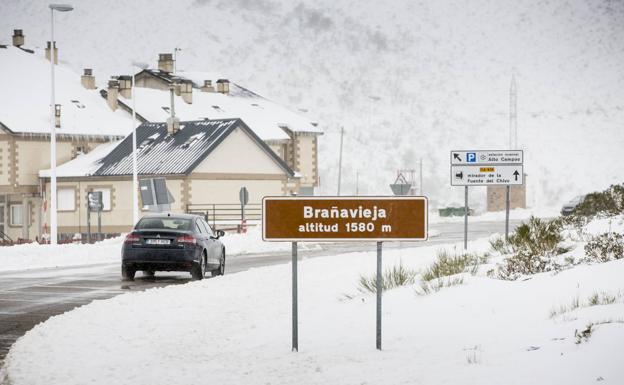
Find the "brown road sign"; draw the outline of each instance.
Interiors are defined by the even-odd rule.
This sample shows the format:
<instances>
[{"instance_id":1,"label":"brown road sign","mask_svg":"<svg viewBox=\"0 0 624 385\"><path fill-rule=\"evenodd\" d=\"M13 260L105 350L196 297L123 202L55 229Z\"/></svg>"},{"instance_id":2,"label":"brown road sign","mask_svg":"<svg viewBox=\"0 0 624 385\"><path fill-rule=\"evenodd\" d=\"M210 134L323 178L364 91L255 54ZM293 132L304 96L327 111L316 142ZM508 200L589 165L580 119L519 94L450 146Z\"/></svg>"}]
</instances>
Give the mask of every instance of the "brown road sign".
<instances>
[{"instance_id":1,"label":"brown road sign","mask_svg":"<svg viewBox=\"0 0 624 385\"><path fill-rule=\"evenodd\" d=\"M263 240L268 241L286 241L290 242L307 241L401 241L427 240L427 197L264 197L263 202Z\"/></svg>"}]
</instances>

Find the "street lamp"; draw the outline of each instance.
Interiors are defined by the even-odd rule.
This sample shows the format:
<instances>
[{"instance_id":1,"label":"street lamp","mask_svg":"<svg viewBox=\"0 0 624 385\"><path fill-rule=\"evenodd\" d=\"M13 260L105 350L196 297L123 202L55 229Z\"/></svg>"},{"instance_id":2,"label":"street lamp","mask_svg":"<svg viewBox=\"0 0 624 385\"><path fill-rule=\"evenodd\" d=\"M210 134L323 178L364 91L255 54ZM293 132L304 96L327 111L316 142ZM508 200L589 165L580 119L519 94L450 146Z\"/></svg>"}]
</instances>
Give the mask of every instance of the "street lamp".
<instances>
[{"instance_id":1,"label":"street lamp","mask_svg":"<svg viewBox=\"0 0 624 385\"><path fill-rule=\"evenodd\" d=\"M51 215L50 238L51 244L57 245L57 195L56 164L56 121L55 110L56 106L55 99L55 78L54 47L55 43L54 38L54 11L63 12L73 11L73 6L66 4L50 4L49 7L51 11L51 39L50 43L51 83L50 121L51 133L51 151L50 155L51 163L51 188L50 205Z\"/></svg>"},{"instance_id":2,"label":"street lamp","mask_svg":"<svg viewBox=\"0 0 624 385\"><path fill-rule=\"evenodd\" d=\"M177 52L182 51L182 49L177 47L175 47L174 50L174 73L178 72L177 71Z\"/></svg>"},{"instance_id":3,"label":"street lamp","mask_svg":"<svg viewBox=\"0 0 624 385\"><path fill-rule=\"evenodd\" d=\"M138 174L137 155L136 150L137 146L136 131L136 96L135 89L136 85L135 78L135 67L142 70L143 70L149 67L146 63L138 62L132 62L133 69L132 72L132 81L131 96L133 105L132 110L132 146L133 168L133 193L132 197L133 207L133 225L137 223L139 215L138 204Z\"/></svg>"}]
</instances>

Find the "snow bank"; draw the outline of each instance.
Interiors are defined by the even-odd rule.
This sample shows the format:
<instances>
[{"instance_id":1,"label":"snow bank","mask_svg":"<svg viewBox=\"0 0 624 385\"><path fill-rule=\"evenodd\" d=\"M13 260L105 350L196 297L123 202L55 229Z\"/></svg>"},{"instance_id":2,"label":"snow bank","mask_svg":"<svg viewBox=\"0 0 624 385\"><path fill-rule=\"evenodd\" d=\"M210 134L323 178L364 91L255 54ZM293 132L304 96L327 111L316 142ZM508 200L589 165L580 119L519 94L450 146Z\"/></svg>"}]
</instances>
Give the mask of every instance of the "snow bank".
<instances>
[{"instance_id":1,"label":"snow bank","mask_svg":"<svg viewBox=\"0 0 624 385\"><path fill-rule=\"evenodd\" d=\"M589 234L594 236L602 234L608 232L615 232L624 234L624 215L610 217L594 219L589 223L585 226L585 232Z\"/></svg>"},{"instance_id":2,"label":"snow bank","mask_svg":"<svg viewBox=\"0 0 624 385\"><path fill-rule=\"evenodd\" d=\"M262 240L262 231L261 226L254 226L249 229L247 233L243 234L228 234L221 239L226 248L227 255L259 254L278 251L287 251L291 250L291 243L287 242L266 242ZM318 243L307 242L298 244L300 250L312 249L317 247Z\"/></svg>"},{"instance_id":3,"label":"snow bank","mask_svg":"<svg viewBox=\"0 0 624 385\"><path fill-rule=\"evenodd\" d=\"M93 244L66 244L54 246L50 245L42 245L35 243L4 247L0 247L0 271L7 271L54 267L86 265L111 262L119 262L121 257L121 249L124 236L107 240ZM288 251L291 247L290 243L280 242L263 242L261 235L261 228L257 226L252 228L245 234L228 234L221 239L226 248L227 256L233 256L247 254L258 254L281 251ZM312 249L318 246L312 243L300 244L300 249Z\"/></svg>"},{"instance_id":4,"label":"snow bank","mask_svg":"<svg viewBox=\"0 0 624 385\"><path fill-rule=\"evenodd\" d=\"M106 301L97 301L38 325L15 343L6 359L6 368L11 384L151 384L351 384L448 383L475 384L586 384L601 379L607 384L622 384L624 377L618 352L624 340L624 306L620 301L610 305L584 307L550 318L551 310L598 291L613 293L623 290L624 260L589 266L579 266L556 275L541 274L524 281L501 281L480 276L468 277L464 285L447 288L427 296L417 296L413 286L385 292L383 307L383 352L375 351L375 298L367 294L348 301L343 295L354 291L359 275L375 271L375 253L371 251L301 261L299 273L300 353L290 353L290 265L279 265L187 284L122 295ZM415 249L389 250L384 253L384 264L389 266L400 261L413 268L425 268L435 257L436 246ZM599 323L587 341L576 345L575 330L582 331L589 322ZM489 248L486 239L469 244L473 251L481 252Z\"/></svg>"},{"instance_id":5,"label":"snow bank","mask_svg":"<svg viewBox=\"0 0 624 385\"><path fill-rule=\"evenodd\" d=\"M120 261L121 246L123 241L123 237L118 237L91 244L77 244L43 245L35 243L0 247L0 271L22 270L26 269L55 267L85 265Z\"/></svg>"}]
</instances>

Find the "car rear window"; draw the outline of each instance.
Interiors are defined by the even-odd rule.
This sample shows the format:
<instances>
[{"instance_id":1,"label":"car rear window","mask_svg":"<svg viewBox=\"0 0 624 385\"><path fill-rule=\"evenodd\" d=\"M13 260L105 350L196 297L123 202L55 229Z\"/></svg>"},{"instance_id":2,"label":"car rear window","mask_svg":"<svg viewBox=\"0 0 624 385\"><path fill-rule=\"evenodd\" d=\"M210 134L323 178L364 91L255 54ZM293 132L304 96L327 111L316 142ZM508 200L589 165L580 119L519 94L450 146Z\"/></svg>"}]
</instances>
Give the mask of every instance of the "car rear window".
<instances>
[{"instance_id":1,"label":"car rear window","mask_svg":"<svg viewBox=\"0 0 624 385\"><path fill-rule=\"evenodd\" d=\"M187 231L191 229L192 219L163 217L163 218L155 217L157 218L152 217L148 218L142 218L137 224L135 228L140 230L141 229L159 229L176 230L180 230Z\"/></svg>"}]
</instances>

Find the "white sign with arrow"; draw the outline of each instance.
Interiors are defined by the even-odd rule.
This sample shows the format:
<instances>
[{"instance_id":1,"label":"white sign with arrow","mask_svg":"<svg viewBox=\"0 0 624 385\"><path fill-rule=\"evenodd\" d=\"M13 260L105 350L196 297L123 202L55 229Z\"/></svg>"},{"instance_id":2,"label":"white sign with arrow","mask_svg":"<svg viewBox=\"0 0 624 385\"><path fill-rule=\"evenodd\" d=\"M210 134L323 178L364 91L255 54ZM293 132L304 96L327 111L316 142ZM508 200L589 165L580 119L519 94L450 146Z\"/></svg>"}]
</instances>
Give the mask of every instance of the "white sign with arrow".
<instances>
[{"instance_id":1,"label":"white sign with arrow","mask_svg":"<svg viewBox=\"0 0 624 385\"><path fill-rule=\"evenodd\" d=\"M523 165L523 150L491 150L487 151L483 150L475 151L470 151L463 150L459 151L451 151L451 165L470 165L493 164L516 164Z\"/></svg>"},{"instance_id":2,"label":"white sign with arrow","mask_svg":"<svg viewBox=\"0 0 624 385\"><path fill-rule=\"evenodd\" d=\"M451 186L477 186L500 185L523 185L523 165L451 165Z\"/></svg>"}]
</instances>

